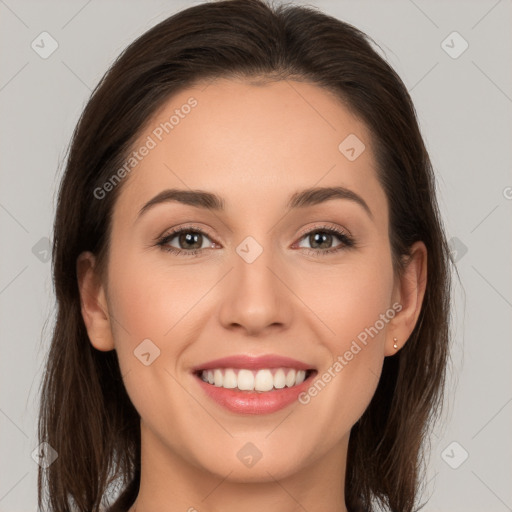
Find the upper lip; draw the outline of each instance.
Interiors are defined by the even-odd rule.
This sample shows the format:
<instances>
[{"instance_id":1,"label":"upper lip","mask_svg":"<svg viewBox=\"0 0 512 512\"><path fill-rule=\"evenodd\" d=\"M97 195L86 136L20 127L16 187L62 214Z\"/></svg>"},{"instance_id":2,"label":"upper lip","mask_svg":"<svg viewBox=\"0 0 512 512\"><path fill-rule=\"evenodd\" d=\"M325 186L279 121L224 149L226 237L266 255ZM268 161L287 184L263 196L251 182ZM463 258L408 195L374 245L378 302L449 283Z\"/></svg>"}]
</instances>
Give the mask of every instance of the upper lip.
<instances>
[{"instance_id":1,"label":"upper lip","mask_svg":"<svg viewBox=\"0 0 512 512\"><path fill-rule=\"evenodd\" d=\"M220 368L232 368L255 369L277 368L284 367L305 370L314 369L311 365L289 357L282 356L271 354L259 356L243 355L237 355L225 357L203 363L192 368L193 372L204 370Z\"/></svg>"}]
</instances>

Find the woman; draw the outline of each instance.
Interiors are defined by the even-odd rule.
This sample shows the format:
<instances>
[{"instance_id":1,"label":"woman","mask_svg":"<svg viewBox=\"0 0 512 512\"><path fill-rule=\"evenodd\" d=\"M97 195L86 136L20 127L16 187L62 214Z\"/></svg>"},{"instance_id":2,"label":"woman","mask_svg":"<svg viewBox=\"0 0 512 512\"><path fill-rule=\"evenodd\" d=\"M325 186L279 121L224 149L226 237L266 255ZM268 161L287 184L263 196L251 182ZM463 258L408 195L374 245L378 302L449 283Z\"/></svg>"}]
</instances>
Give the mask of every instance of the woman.
<instances>
[{"instance_id":1,"label":"woman","mask_svg":"<svg viewBox=\"0 0 512 512\"><path fill-rule=\"evenodd\" d=\"M54 229L53 267L58 313L42 393L39 435L59 456L39 474L39 505L47 485L50 510L151 512L157 510L371 511L378 507L403 512L418 508L423 443L441 404L449 337L450 257L435 195L434 177L408 92L400 79L357 29L311 8L289 5L272 7L260 0L227 0L196 5L171 16L141 36L125 50L96 88L77 126L60 190ZM108 499L114 487L119 494L113 505Z\"/></svg>"}]
</instances>

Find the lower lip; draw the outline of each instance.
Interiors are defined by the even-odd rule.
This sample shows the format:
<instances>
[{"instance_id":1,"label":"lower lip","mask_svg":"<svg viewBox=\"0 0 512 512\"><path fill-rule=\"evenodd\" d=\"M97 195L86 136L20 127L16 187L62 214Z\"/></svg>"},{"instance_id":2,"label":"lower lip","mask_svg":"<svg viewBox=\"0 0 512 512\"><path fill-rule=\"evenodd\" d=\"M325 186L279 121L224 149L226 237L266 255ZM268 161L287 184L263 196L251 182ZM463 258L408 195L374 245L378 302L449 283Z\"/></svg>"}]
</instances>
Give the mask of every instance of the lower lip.
<instances>
[{"instance_id":1,"label":"lower lip","mask_svg":"<svg viewBox=\"0 0 512 512\"><path fill-rule=\"evenodd\" d=\"M241 414L267 414L275 412L284 408L298 400L298 396L310 386L313 378L316 374L315 370L305 381L298 385L291 387L287 387L266 392L247 391L243 391L218 387L203 381L199 375L194 375L199 384L208 396L220 405L233 412Z\"/></svg>"}]
</instances>

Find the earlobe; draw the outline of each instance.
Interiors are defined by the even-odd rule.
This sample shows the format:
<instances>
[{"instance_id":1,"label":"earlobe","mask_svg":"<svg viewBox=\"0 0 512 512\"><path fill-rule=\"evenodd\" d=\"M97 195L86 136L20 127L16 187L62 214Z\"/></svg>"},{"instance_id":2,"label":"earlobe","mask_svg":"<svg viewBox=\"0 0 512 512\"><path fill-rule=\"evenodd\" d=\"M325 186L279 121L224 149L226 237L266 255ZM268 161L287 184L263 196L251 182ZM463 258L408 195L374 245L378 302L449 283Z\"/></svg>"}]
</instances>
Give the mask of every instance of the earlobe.
<instances>
[{"instance_id":1,"label":"earlobe","mask_svg":"<svg viewBox=\"0 0 512 512\"><path fill-rule=\"evenodd\" d=\"M112 333L105 293L103 284L100 279L95 270L95 257L93 253L87 251L80 254L77 259L76 268L79 291L80 295L81 309L82 316L88 333L91 344L97 349L103 351L109 351L115 349Z\"/></svg>"},{"instance_id":2,"label":"earlobe","mask_svg":"<svg viewBox=\"0 0 512 512\"><path fill-rule=\"evenodd\" d=\"M411 248L411 255L408 260L407 265L395 291L395 295L401 308L392 321L390 327L388 339L385 348L385 356L394 355L404 346L414 329L421 311L427 283L427 249L423 242L420 241L413 244Z\"/></svg>"}]
</instances>

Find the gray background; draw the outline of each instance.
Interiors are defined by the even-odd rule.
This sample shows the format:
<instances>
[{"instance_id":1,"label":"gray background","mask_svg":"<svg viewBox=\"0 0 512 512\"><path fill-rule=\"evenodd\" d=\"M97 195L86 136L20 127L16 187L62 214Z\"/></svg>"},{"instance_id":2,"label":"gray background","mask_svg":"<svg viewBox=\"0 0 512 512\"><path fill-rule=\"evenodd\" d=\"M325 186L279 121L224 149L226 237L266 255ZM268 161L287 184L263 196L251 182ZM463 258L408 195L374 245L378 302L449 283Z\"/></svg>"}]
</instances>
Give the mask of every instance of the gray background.
<instances>
[{"instance_id":1,"label":"gray background","mask_svg":"<svg viewBox=\"0 0 512 512\"><path fill-rule=\"evenodd\" d=\"M453 326L454 335L445 413L432 438L432 447L424 499L430 497L425 512L512 511L512 443L511 326L512 310L511 221L512 199L511 146L512 140L511 1L315 1L305 2L358 27L376 40L411 92L437 176L439 200L449 240L457 254L461 285L455 280ZM37 446L36 425L39 386L54 319L55 306L47 250L51 236L57 186L72 131L92 89L115 58L133 39L172 13L199 1L40 1L0 0L0 131L1 186L0 191L0 326L1 346L0 369L0 512L36 511L37 464L30 455ZM30 45L45 30L59 43L56 51L44 60ZM456 30L470 46L457 59L452 57L463 48L463 39L449 35Z\"/></svg>"}]
</instances>

